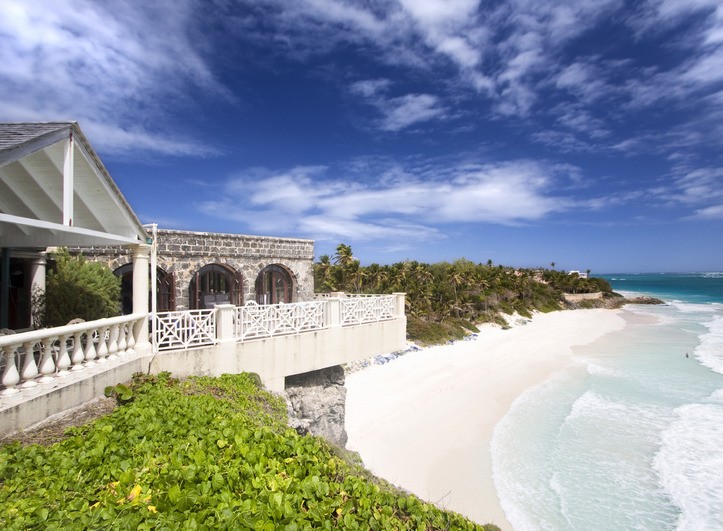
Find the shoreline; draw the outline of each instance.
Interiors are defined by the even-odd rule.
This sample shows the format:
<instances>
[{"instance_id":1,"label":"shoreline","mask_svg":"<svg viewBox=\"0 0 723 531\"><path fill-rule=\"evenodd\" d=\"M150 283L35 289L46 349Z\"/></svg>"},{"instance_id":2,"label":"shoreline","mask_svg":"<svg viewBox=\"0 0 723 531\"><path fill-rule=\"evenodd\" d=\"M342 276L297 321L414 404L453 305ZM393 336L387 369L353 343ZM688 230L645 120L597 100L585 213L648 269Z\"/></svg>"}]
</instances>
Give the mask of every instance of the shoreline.
<instances>
[{"instance_id":1,"label":"shoreline","mask_svg":"<svg viewBox=\"0 0 723 531\"><path fill-rule=\"evenodd\" d=\"M513 402L528 389L544 381L554 373L575 362L573 347L589 344L606 334L624 328L622 310L594 309L590 310L571 310L539 314L507 330L491 325L482 326L477 338L410 352L385 365L374 365L349 374L346 379L346 429L349 436L348 448L360 454L366 467L376 475L441 507L460 513L481 524L492 523L504 530L512 529L501 507L494 484L489 446L495 426L506 414Z\"/></svg>"}]
</instances>

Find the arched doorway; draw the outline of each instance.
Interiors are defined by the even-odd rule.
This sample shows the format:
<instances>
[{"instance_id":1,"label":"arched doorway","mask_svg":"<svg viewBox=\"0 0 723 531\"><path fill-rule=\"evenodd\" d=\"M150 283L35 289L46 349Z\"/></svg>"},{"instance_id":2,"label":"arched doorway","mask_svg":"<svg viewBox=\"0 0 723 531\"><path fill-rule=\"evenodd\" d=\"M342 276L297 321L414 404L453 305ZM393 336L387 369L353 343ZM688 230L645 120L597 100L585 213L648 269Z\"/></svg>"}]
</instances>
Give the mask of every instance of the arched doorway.
<instances>
[{"instance_id":1,"label":"arched doorway","mask_svg":"<svg viewBox=\"0 0 723 531\"><path fill-rule=\"evenodd\" d=\"M256 281L256 301L260 304L266 304L289 303L293 302L293 280L291 275L286 268L276 264L265 267L259 274Z\"/></svg>"},{"instance_id":2,"label":"arched doorway","mask_svg":"<svg viewBox=\"0 0 723 531\"><path fill-rule=\"evenodd\" d=\"M242 304L242 277L240 273L227 266L220 264L208 264L197 271L191 281L189 291L189 305L191 309L209 309L218 304L233 304L238 306Z\"/></svg>"},{"instance_id":3,"label":"arched doorway","mask_svg":"<svg viewBox=\"0 0 723 531\"><path fill-rule=\"evenodd\" d=\"M0 328L8 328L12 330L19 330L30 328L32 324L32 296L30 282L30 261L26 259L11 257L8 252L7 260L0 260L0 290L4 291L4 296L7 297L5 306L0 311L7 311L7 315L0 315ZM8 285L2 285L3 280L8 280ZM2 270L4 266L8 267L7 273Z\"/></svg>"},{"instance_id":4,"label":"arched doorway","mask_svg":"<svg viewBox=\"0 0 723 531\"><path fill-rule=\"evenodd\" d=\"M156 275L157 299L157 311L171 311L175 309L175 275L157 267ZM127 315L133 313L133 305L132 301L133 293L133 263L128 263L114 270L114 274L121 278L121 306L122 314ZM151 309L152 300L149 292L149 312Z\"/></svg>"}]
</instances>

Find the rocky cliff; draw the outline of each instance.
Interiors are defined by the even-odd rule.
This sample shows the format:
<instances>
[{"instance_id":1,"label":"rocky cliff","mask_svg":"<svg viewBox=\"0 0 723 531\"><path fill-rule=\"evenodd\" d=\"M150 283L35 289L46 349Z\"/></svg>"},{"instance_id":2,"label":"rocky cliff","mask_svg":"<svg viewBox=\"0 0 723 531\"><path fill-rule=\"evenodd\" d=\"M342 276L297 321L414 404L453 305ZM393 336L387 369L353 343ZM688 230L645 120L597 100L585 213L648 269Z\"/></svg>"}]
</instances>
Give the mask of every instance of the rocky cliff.
<instances>
[{"instance_id":1,"label":"rocky cliff","mask_svg":"<svg viewBox=\"0 0 723 531\"><path fill-rule=\"evenodd\" d=\"M345 428L345 404L346 394L344 369L338 365L329 368L289 377L286 381L286 391L289 420L289 424L301 434L309 433L323 437L332 443L343 448L347 441L347 434Z\"/></svg>"}]
</instances>

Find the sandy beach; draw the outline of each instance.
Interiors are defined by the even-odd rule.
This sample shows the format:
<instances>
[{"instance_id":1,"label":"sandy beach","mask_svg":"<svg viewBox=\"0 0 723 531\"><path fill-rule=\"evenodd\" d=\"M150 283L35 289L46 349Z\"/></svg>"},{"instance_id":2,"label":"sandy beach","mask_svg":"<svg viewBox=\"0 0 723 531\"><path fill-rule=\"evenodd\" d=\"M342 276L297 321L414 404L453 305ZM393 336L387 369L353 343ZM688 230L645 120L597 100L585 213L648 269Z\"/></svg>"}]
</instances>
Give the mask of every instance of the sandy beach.
<instances>
[{"instance_id":1,"label":"sandy beach","mask_svg":"<svg viewBox=\"0 0 723 531\"><path fill-rule=\"evenodd\" d=\"M477 339L448 345L432 347L409 353L385 365L376 365L347 375L346 426L349 437L347 448L359 452L366 466L377 475L437 505L460 513L479 523L493 523L505 530L512 529L499 503L493 480L489 447L495 425L505 415L516 398L529 388L546 380L550 375L574 362L573 346L589 344L609 332L622 329L625 323L618 310L578 310L538 314L526 324L519 324L507 330L492 326L484 327Z\"/></svg>"}]
</instances>

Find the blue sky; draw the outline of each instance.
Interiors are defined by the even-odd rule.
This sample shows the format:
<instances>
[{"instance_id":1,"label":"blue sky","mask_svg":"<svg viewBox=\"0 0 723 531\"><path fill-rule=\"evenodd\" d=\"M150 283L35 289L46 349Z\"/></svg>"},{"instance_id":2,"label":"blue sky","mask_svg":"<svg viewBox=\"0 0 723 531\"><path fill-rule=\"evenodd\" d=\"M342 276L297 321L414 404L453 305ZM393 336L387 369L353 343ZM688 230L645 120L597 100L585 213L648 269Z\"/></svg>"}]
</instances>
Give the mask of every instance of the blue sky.
<instances>
[{"instance_id":1,"label":"blue sky","mask_svg":"<svg viewBox=\"0 0 723 531\"><path fill-rule=\"evenodd\" d=\"M347 242L363 263L468 259L514 266L541 266L609 272L723 270L723 4L718 0L651 1L297 0L33 1L3 0L0 6L0 121L77 120L142 221L166 228L309 238L316 240L317 257Z\"/></svg>"}]
</instances>

